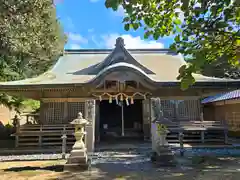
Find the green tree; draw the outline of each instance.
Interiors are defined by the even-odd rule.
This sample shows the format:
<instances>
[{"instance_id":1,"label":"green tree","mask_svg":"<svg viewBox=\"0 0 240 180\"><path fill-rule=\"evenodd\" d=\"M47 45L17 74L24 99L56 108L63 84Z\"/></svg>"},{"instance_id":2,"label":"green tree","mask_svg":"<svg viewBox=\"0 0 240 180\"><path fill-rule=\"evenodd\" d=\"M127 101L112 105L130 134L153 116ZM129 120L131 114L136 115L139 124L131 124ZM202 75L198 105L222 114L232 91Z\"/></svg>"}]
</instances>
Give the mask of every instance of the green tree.
<instances>
[{"instance_id":1,"label":"green tree","mask_svg":"<svg viewBox=\"0 0 240 180\"><path fill-rule=\"evenodd\" d=\"M240 72L239 68L230 64L229 62L222 58L219 58L219 59L209 64L205 64L202 69L201 73L204 75L212 77L226 78L239 79L240 79Z\"/></svg>"},{"instance_id":2,"label":"green tree","mask_svg":"<svg viewBox=\"0 0 240 180\"><path fill-rule=\"evenodd\" d=\"M240 45L240 0L130 0L106 0L104 5L108 8L112 8L115 12L121 5L124 9L126 14L123 20L125 30L143 28L145 32L143 37L148 38L151 36L156 40L164 36L174 36L174 42L171 46L172 49L184 55L188 63L188 65L181 67L177 78L181 80L181 85L184 90L196 82L192 75L193 72L201 72L203 68L206 64L210 64L221 58L222 58L232 65L239 67Z\"/></svg>"},{"instance_id":3,"label":"green tree","mask_svg":"<svg viewBox=\"0 0 240 180\"><path fill-rule=\"evenodd\" d=\"M56 10L52 0L0 0L0 81L20 80L27 77L31 77L42 73L49 69L63 52L66 39L66 37L63 32L60 24L56 16ZM0 102L8 106L12 106L15 98L17 106L21 100L14 97L5 96L5 94L0 94Z\"/></svg>"}]
</instances>

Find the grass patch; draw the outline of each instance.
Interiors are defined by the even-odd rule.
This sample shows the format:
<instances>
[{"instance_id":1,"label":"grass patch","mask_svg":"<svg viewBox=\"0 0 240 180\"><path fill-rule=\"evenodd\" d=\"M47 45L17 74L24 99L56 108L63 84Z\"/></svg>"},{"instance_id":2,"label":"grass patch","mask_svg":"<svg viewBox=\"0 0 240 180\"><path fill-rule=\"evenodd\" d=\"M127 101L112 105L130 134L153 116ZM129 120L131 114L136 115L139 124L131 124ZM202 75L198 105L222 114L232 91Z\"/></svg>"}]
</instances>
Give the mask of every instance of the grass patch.
<instances>
[{"instance_id":1,"label":"grass patch","mask_svg":"<svg viewBox=\"0 0 240 180\"><path fill-rule=\"evenodd\" d=\"M24 179L45 180L55 179L63 173L63 166L65 162L66 161L60 160L58 161L27 161L7 162L1 162L0 164L0 168L1 180L10 180L15 179L19 180Z\"/></svg>"}]
</instances>

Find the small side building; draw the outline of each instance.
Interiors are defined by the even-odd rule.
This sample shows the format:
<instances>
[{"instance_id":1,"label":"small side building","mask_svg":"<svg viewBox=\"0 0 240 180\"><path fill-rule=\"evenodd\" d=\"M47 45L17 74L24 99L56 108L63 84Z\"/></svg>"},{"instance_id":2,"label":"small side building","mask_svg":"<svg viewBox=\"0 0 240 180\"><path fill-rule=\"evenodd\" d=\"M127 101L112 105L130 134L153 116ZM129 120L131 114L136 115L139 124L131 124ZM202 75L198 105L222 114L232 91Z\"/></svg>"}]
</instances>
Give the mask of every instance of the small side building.
<instances>
[{"instance_id":1,"label":"small side building","mask_svg":"<svg viewBox=\"0 0 240 180\"><path fill-rule=\"evenodd\" d=\"M240 132L240 89L232 91L218 94L217 95L208 97L201 101L204 106L204 120L215 121L215 120L220 121L224 121L228 126L230 131L236 131Z\"/></svg>"}]
</instances>

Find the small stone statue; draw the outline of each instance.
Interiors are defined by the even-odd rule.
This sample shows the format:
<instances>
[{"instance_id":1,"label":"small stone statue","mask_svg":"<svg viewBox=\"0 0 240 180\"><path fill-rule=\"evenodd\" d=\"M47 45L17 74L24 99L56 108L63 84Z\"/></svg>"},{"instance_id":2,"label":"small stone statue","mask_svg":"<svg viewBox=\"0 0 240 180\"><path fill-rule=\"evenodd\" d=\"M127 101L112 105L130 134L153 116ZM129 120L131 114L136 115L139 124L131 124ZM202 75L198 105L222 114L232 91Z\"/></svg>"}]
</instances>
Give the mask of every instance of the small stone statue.
<instances>
[{"instance_id":1,"label":"small stone statue","mask_svg":"<svg viewBox=\"0 0 240 180\"><path fill-rule=\"evenodd\" d=\"M157 124L157 131L158 135L157 140L157 142L158 140L157 145L162 146L168 146L168 143L166 139L167 137L167 135L169 132L166 126L162 124Z\"/></svg>"}]
</instances>

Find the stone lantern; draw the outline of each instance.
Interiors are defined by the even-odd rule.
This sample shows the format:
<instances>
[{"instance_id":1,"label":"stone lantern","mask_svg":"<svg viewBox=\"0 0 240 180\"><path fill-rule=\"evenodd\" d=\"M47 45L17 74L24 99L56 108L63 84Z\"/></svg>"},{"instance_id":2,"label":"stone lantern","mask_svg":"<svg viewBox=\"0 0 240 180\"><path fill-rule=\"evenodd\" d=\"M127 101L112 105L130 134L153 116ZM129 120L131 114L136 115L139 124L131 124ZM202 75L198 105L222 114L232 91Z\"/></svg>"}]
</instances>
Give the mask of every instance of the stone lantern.
<instances>
[{"instance_id":1,"label":"stone lantern","mask_svg":"<svg viewBox=\"0 0 240 180\"><path fill-rule=\"evenodd\" d=\"M74 143L73 149L86 149L85 144L83 141L83 138L86 134L85 130L85 126L89 123L86 119L84 119L81 112L79 112L78 115L77 119L75 119L70 123L74 125L75 129L74 135L76 140L75 145Z\"/></svg>"},{"instance_id":2,"label":"stone lantern","mask_svg":"<svg viewBox=\"0 0 240 180\"><path fill-rule=\"evenodd\" d=\"M65 166L65 170L81 169L85 169L88 167L88 163L87 150L83 141L83 139L86 134L85 130L85 126L89 123L86 119L84 119L81 112L79 112L78 115L79 116L70 123L73 124L75 129L74 135L76 140L75 144L74 144L71 152L67 162Z\"/></svg>"}]
</instances>

